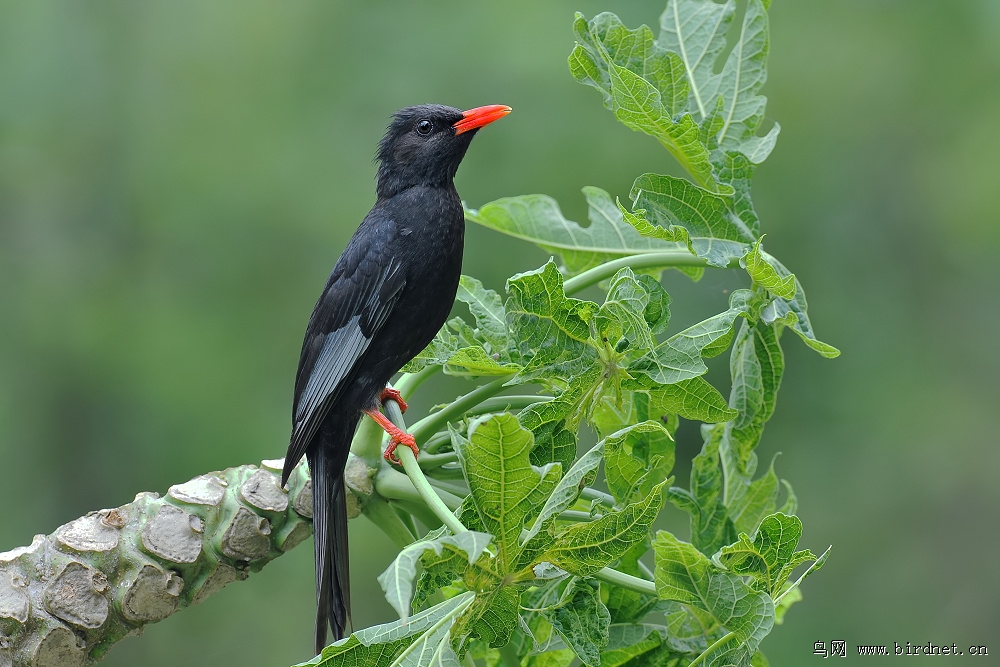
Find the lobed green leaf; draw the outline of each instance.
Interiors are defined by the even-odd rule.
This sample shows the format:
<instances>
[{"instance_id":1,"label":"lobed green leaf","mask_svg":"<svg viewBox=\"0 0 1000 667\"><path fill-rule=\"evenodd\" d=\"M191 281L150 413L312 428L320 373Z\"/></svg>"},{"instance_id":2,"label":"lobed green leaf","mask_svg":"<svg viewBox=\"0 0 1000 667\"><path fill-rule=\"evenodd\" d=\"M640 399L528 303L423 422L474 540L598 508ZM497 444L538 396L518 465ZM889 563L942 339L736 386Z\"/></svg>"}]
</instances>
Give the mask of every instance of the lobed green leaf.
<instances>
[{"instance_id":1,"label":"lobed green leaf","mask_svg":"<svg viewBox=\"0 0 1000 667\"><path fill-rule=\"evenodd\" d=\"M666 479L673 468L674 460L674 442L669 432L660 421L646 421L623 428L603 439L606 465L605 477L609 490L620 503L634 502L637 498L647 498L654 486L661 484Z\"/></svg>"},{"instance_id":2,"label":"lobed green leaf","mask_svg":"<svg viewBox=\"0 0 1000 667\"><path fill-rule=\"evenodd\" d=\"M608 193L596 187L584 187L583 192L588 204L589 227L583 227L563 216L556 201L546 195L527 195L497 200L484 205L478 210L466 209L466 219L502 233L534 243L548 252L561 256L568 275L574 275L618 257L677 249L678 244L643 236L623 219L621 213Z\"/></svg>"},{"instance_id":3,"label":"lobed green leaf","mask_svg":"<svg viewBox=\"0 0 1000 667\"><path fill-rule=\"evenodd\" d=\"M609 637L610 614L600 598L600 587L596 582L577 578L573 578L558 604L541 613L586 666L601 666L601 649L608 645Z\"/></svg>"},{"instance_id":4,"label":"lobed green leaf","mask_svg":"<svg viewBox=\"0 0 1000 667\"><path fill-rule=\"evenodd\" d=\"M595 573L623 555L633 544L646 538L651 524L656 518L663 504L663 483L653 489L648 496L617 511L612 511L593 521L571 525L556 536L552 544L533 560L537 562L547 561L560 568L578 576L588 576Z\"/></svg>"},{"instance_id":5,"label":"lobed green leaf","mask_svg":"<svg viewBox=\"0 0 1000 667\"><path fill-rule=\"evenodd\" d=\"M647 173L638 177L634 183L630 195L634 211L642 210L650 223L665 230L672 236L676 236L675 226L686 230L690 249L712 266L724 267L743 256L748 245L755 241L755 231L730 209L735 205L732 193L718 194L700 187L684 179L671 176Z\"/></svg>"},{"instance_id":6,"label":"lobed green leaf","mask_svg":"<svg viewBox=\"0 0 1000 667\"><path fill-rule=\"evenodd\" d=\"M708 612L719 625L736 634L739 641L753 653L761 640L770 632L774 622L774 606L769 595L753 590L738 576L720 569L692 545L681 541L668 532L659 531L653 545L656 558L655 571L655 583L660 598L692 605Z\"/></svg>"},{"instance_id":7,"label":"lobed green leaf","mask_svg":"<svg viewBox=\"0 0 1000 667\"><path fill-rule=\"evenodd\" d=\"M716 563L735 574L751 577L762 584L763 590L774 598L795 567L816 558L809 551L794 551L802 534L802 523L797 517L776 513L764 518L752 539L744 532L740 534L737 542L722 548L713 558Z\"/></svg>"},{"instance_id":8,"label":"lobed green leaf","mask_svg":"<svg viewBox=\"0 0 1000 667\"><path fill-rule=\"evenodd\" d=\"M552 463L538 469L530 464L529 455L533 445L533 434L521 426L513 415L505 413L476 419L470 425L467 439L452 431L453 442L469 487L471 499L485 529L495 537L500 573L509 573L517 559L520 548L518 538L526 522L550 495L561 475L561 465Z\"/></svg>"},{"instance_id":9,"label":"lobed green leaf","mask_svg":"<svg viewBox=\"0 0 1000 667\"><path fill-rule=\"evenodd\" d=\"M717 354L728 346L736 318L749 312L751 293L747 290L736 290L731 295L729 309L688 328L663 342L651 352L630 365L628 371L643 374L658 384L672 384L702 375L708 370L702 358L703 355Z\"/></svg>"},{"instance_id":10,"label":"lobed green leaf","mask_svg":"<svg viewBox=\"0 0 1000 667\"><path fill-rule=\"evenodd\" d=\"M469 592L447 600L407 619L371 627L354 632L351 636L323 649L320 655L295 667L383 667L390 664L395 666L420 667L428 665L459 667L458 659L451 647L450 631L455 621L475 600L476 594Z\"/></svg>"},{"instance_id":11,"label":"lobed green leaf","mask_svg":"<svg viewBox=\"0 0 1000 667\"><path fill-rule=\"evenodd\" d=\"M462 553L470 565L478 560L493 538L490 534L470 531L457 535L431 534L423 539L409 545L402 550L390 565L378 578L387 600L403 620L409 617L418 563L423 555L429 551L440 556L445 548Z\"/></svg>"}]
</instances>

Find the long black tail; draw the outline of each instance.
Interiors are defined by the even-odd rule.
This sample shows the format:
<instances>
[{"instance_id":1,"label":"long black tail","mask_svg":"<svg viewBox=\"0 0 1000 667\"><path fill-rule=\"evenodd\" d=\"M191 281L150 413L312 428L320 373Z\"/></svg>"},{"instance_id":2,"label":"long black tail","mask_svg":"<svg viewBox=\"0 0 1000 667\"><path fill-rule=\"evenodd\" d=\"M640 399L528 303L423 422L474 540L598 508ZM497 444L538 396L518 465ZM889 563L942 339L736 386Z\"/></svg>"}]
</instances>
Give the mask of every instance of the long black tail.
<instances>
[{"instance_id":1,"label":"long black tail","mask_svg":"<svg viewBox=\"0 0 1000 667\"><path fill-rule=\"evenodd\" d=\"M327 624L332 629L335 640L343 638L351 618L348 537L348 521L343 472L344 465L320 447L307 452L312 481L317 611L315 630L315 650L318 655L327 644Z\"/></svg>"}]
</instances>

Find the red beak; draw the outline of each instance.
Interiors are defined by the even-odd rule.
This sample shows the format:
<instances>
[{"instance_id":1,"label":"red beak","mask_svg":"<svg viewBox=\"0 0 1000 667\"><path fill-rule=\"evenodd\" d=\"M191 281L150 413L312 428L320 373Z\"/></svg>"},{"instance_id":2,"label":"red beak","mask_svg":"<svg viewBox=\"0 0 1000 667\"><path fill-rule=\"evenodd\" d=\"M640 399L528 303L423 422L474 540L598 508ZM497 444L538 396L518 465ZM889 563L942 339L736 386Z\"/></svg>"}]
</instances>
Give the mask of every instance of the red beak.
<instances>
[{"instance_id":1,"label":"red beak","mask_svg":"<svg viewBox=\"0 0 1000 667\"><path fill-rule=\"evenodd\" d=\"M456 135L472 130L480 128L501 118L512 111L511 107L504 105L489 105L468 110L463 112L463 119L457 122L453 125Z\"/></svg>"}]
</instances>

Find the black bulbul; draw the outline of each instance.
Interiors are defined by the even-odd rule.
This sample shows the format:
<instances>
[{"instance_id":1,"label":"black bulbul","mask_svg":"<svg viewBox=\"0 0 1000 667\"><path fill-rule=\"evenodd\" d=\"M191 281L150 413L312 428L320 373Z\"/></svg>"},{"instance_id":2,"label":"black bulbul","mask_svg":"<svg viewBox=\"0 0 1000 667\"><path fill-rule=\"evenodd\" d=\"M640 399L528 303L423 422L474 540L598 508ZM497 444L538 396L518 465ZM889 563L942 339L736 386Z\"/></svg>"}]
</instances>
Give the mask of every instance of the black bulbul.
<instances>
[{"instance_id":1,"label":"black bulbul","mask_svg":"<svg viewBox=\"0 0 1000 667\"><path fill-rule=\"evenodd\" d=\"M294 386L293 427L282 474L282 485L305 453L312 478L317 614L315 633L316 654L325 646L328 622L336 639L342 638L350 620L350 594L346 500L343 474L354 433L364 412L373 418L391 437L384 458L398 464L393 451L400 443L419 453L413 437L397 428L379 411L383 398L400 396L385 386L395 373L429 344L450 313L460 278L465 227L463 209L453 179L476 131L512 111L508 106L492 105L464 111L441 105L419 105L398 110L378 147L377 199L338 260L308 321Z\"/></svg>"}]
</instances>

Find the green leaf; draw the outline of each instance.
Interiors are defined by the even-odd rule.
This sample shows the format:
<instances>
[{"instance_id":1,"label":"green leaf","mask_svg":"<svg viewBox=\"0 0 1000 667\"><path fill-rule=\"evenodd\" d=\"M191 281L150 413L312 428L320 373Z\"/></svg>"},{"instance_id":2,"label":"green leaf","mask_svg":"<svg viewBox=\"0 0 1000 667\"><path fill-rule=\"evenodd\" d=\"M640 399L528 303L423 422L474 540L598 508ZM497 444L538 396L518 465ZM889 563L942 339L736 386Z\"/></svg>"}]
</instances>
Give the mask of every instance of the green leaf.
<instances>
[{"instance_id":1,"label":"green leaf","mask_svg":"<svg viewBox=\"0 0 1000 667\"><path fill-rule=\"evenodd\" d=\"M469 592L450 599L408 619L371 627L354 632L351 636L323 649L320 655L295 667L383 667L390 664L399 666L416 667L431 665L459 667L458 659L451 647L450 630L455 621L475 600L476 594Z\"/></svg>"},{"instance_id":2,"label":"green leaf","mask_svg":"<svg viewBox=\"0 0 1000 667\"><path fill-rule=\"evenodd\" d=\"M419 353L400 370L405 373L415 373L430 365L438 365L443 364L462 346L458 337L448 330L447 326L443 326L438 332L435 337L427 347Z\"/></svg>"},{"instance_id":3,"label":"green leaf","mask_svg":"<svg viewBox=\"0 0 1000 667\"><path fill-rule=\"evenodd\" d=\"M574 22L574 29L578 41L569 58L570 71L577 80L601 91L607 106L625 126L655 137L699 183L712 189L716 188L707 147L700 141L699 127L689 113L674 119L684 105L687 91L684 79L684 67L678 55L661 48L654 42L653 34L646 25L634 30L627 29L614 14L603 13L588 21L578 13Z\"/></svg>"},{"instance_id":4,"label":"green leaf","mask_svg":"<svg viewBox=\"0 0 1000 667\"><path fill-rule=\"evenodd\" d=\"M763 118L767 99L758 93L766 79L766 64L769 47L768 19L766 10L761 0L749 0L739 38L733 47L718 78L718 91L723 99L723 125L715 137L721 151L735 150L740 152L756 165L763 162L771 152L781 128L776 124L764 137L755 136Z\"/></svg>"},{"instance_id":5,"label":"green leaf","mask_svg":"<svg viewBox=\"0 0 1000 667\"><path fill-rule=\"evenodd\" d=\"M619 667L627 664L631 665L633 660L658 648L663 641L660 626L645 624L630 624L612 624L609 628L609 641L602 655L601 667Z\"/></svg>"},{"instance_id":6,"label":"green leaf","mask_svg":"<svg viewBox=\"0 0 1000 667\"><path fill-rule=\"evenodd\" d=\"M561 649L559 650L554 650L544 653L527 657L522 663L523 667L569 667L576 660L576 655L574 651L570 649Z\"/></svg>"},{"instance_id":7,"label":"green leaf","mask_svg":"<svg viewBox=\"0 0 1000 667\"><path fill-rule=\"evenodd\" d=\"M730 420L737 416L737 411L731 408L715 387L710 384L701 376L662 386L649 390L649 409L651 415L677 414L687 419L701 421L707 423L716 423Z\"/></svg>"},{"instance_id":8,"label":"green leaf","mask_svg":"<svg viewBox=\"0 0 1000 667\"><path fill-rule=\"evenodd\" d=\"M703 355L721 352L720 343L728 344L736 318L749 312L751 292L747 290L735 290L730 297L730 309L696 324L666 340L651 352L630 365L629 372L642 373L658 384L672 384L702 375L708 370L702 359Z\"/></svg>"},{"instance_id":9,"label":"green leaf","mask_svg":"<svg viewBox=\"0 0 1000 667\"><path fill-rule=\"evenodd\" d=\"M452 634L454 639L460 642L467 638L480 638L491 647L495 648L507 645L510 641L511 636L518 624L518 612L520 601L520 589L515 586L498 586L486 591L479 592L472 603L461 617L456 621Z\"/></svg>"},{"instance_id":10,"label":"green leaf","mask_svg":"<svg viewBox=\"0 0 1000 667\"><path fill-rule=\"evenodd\" d=\"M595 582L574 578L568 586L559 604L541 613L574 651L584 664L596 666L601 664L601 649L608 645L609 637L610 614L600 599L600 586Z\"/></svg>"},{"instance_id":11,"label":"green leaf","mask_svg":"<svg viewBox=\"0 0 1000 667\"><path fill-rule=\"evenodd\" d=\"M461 579L471 571L467 557L458 551L447 549L443 549L440 555L431 550L423 552L419 561L422 571L416 584L411 605L413 609L420 610L433 596L450 587L454 587L457 580Z\"/></svg>"},{"instance_id":12,"label":"green leaf","mask_svg":"<svg viewBox=\"0 0 1000 667\"><path fill-rule=\"evenodd\" d=\"M785 299L793 299L796 291L796 280L793 274L783 275L779 274L775 267L767 259L761 249L762 236L754 242L740 261L752 280L766 289L773 295Z\"/></svg>"},{"instance_id":13,"label":"green leaf","mask_svg":"<svg viewBox=\"0 0 1000 667\"><path fill-rule=\"evenodd\" d=\"M602 93L607 108L614 110L610 65L614 64L642 77L656 88L666 110L672 115L682 111L686 103L687 89L683 64L678 55L658 46L650 29L645 24L634 30L627 29L613 13L605 12L598 15L588 22L583 15L576 13L573 27L578 41L570 57L570 70L574 77L582 83L593 86Z\"/></svg>"},{"instance_id":14,"label":"green leaf","mask_svg":"<svg viewBox=\"0 0 1000 667\"><path fill-rule=\"evenodd\" d=\"M715 621L709 613L693 606L680 604L676 602L667 602L668 606L664 613L667 620L667 641L677 652L699 654L705 651L710 643L715 640L714 632L706 629L715 627Z\"/></svg>"},{"instance_id":15,"label":"green leaf","mask_svg":"<svg viewBox=\"0 0 1000 667\"><path fill-rule=\"evenodd\" d=\"M756 236L760 235L760 225L759 220L750 197L751 179L756 167L741 153L730 151L715 159L716 175L719 181L731 187L733 191L729 203L731 211L742 220L750 232Z\"/></svg>"},{"instance_id":16,"label":"green leaf","mask_svg":"<svg viewBox=\"0 0 1000 667\"><path fill-rule=\"evenodd\" d=\"M652 327L663 328L662 319L669 319L669 297L657 281L641 282L631 269L625 267L616 273L609 284L607 296L596 317L599 331L607 337L610 330L615 330L615 339L608 342L617 342L618 336L624 336L629 344L629 350L649 351L656 347L656 341ZM651 294L650 290L659 288Z\"/></svg>"},{"instance_id":17,"label":"green leaf","mask_svg":"<svg viewBox=\"0 0 1000 667\"><path fill-rule=\"evenodd\" d=\"M590 576L620 557L634 544L647 537L649 527L656 518L663 504L663 483L653 489L649 496L618 511L612 511L591 522L574 524L563 530L543 553L535 558L536 562L547 561L577 576Z\"/></svg>"},{"instance_id":18,"label":"green leaf","mask_svg":"<svg viewBox=\"0 0 1000 667\"><path fill-rule=\"evenodd\" d=\"M535 243L548 252L560 255L569 275L574 275L618 257L677 249L679 244L643 236L623 219L621 213L608 193L596 187L585 187L583 191L588 204L589 227L583 227L563 216L555 200L545 195L530 195L501 199L484 205L478 210L466 210L466 219L502 233Z\"/></svg>"},{"instance_id":19,"label":"green leaf","mask_svg":"<svg viewBox=\"0 0 1000 667\"><path fill-rule=\"evenodd\" d=\"M499 362L487 353L484 348L476 346L459 349L448 358L444 365L444 372L449 375L471 377L499 376L514 374L521 370L521 365L509 362Z\"/></svg>"},{"instance_id":20,"label":"green leaf","mask_svg":"<svg viewBox=\"0 0 1000 667\"><path fill-rule=\"evenodd\" d=\"M570 418L583 393L582 385L586 382L575 382L567 390L554 399L533 404L518 412L518 419L522 426L533 432L535 443L530 455L530 460L533 465L544 465L551 462L559 462L565 468L571 465L576 456L577 448L577 436L575 424Z\"/></svg>"},{"instance_id":21,"label":"green leaf","mask_svg":"<svg viewBox=\"0 0 1000 667\"><path fill-rule=\"evenodd\" d=\"M763 117L766 99L758 93L766 78L766 61L769 47L766 7L760 0L749 1L739 37L720 72L715 72L715 63L726 48L726 37L735 9L735 3L731 0L722 4L709 0L669 0L661 21L661 31L658 42L663 47L679 54L687 72L689 85L689 109L700 120L706 140L720 151L739 151L755 164L762 162L772 150L780 130L777 124L763 137L755 136Z\"/></svg>"},{"instance_id":22,"label":"green leaf","mask_svg":"<svg viewBox=\"0 0 1000 667\"><path fill-rule=\"evenodd\" d=\"M731 0L722 4L709 0L668 0L666 8L660 19L661 31L658 42L662 47L679 55L684 65L689 84L689 109L701 119L709 116L718 95L719 81L714 70L714 65L726 46L726 35L736 6Z\"/></svg>"},{"instance_id":23,"label":"green leaf","mask_svg":"<svg viewBox=\"0 0 1000 667\"><path fill-rule=\"evenodd\" d=\"M641 621L651 610L656 604L661 604L657 598L623 587L603 582L601 586L607 590L607 606L613 623L629 623ZM644 540L636 543L624 553L618 563L614 568L623 573L642 578L646 575L639 566L639 560L650 548L649 540Z\"/></svg>"},{"instance_id":24,"label":"green leaf","mask_svg":"<svg viewBox=\"0 0 1000 667\"><path fill-rule=\"evenodd\" d=\"M656 558L655 571L655 584L660 598L692 605L710 613L719 624L736 635L741 643L750 649L751 654L773 627L774 607L770 597L747 586L739 576L721 570L691 544L680 541L667 531L659 531L653 545Z\"/></svg>"},{"instance_id":25,"label":"green leaf","mask_svg":"<svg viewBox=\"0 0 1000 667\"><path fill-rule=\"evenodd\" d=\"M516 560L520 549L518 538L528 518L541 506L552 491L561 475L561 465L552 463L539 469L529 463L529 454L534 443L531 432L521 426L513 415L503 413L473 420L470 426L467 440L453 431L452 435L475 508L486 530L495 536L499 567L502 573L507 574Z\"/></svg>"},{"instance_id":26,"label":"green leaf","mask_svg":"<svg viewBox=\"0 0 1000 667\"><path fill-rule=\"evenodd\" d=\"M703 554L712 554L722 546L733 541L735 537L724 500L725 481L720 463L719 446L725 434L725 425L717 425L713 427L703 426L701 430L704 440L702 450L692 461L692 469L690 475L690 490L672 486L668 492L668 497L675 506L689 514L691 527L691 541Z\"/></svg>"},{"instance_id":27,"label":"green leaf","mask_svg":"<svg viewBox=\"0 0 1000 667\"><path fill-rule=\"evenodd\" d=\"M404 548L390 565L378 578L387 600L403 620L409 617L417 564L426 551L430 551L440 556L445 548L462 552L470 565L477 561L493 538L489 534L470 531L457 535L434 536L430 539L424 539L411 544Z\"/></svg>"},{"instance_id":28,"label":"green leaf","mask_svg":"<svg viewBox=\"0 0 1000 667\"><path fill-rule=\"evenodd\" d=\"M692 177L700 185L711 191L717 191L719 187L714 178L707 148L700 140L699 127L690 115L683 115L675 122L663 104L658 90L643 78L624 68L613 65L609 68L611 72L611 89L615 115L618 120L631 129L643 132L657 139Z\"/></svg>"},{"instance_id":29,"label":"green leaf","mask_svg":"<svg viewBox=\"0 0 1000 667\"><path fill-rule=\"evenodd\" d=\"M552 260L540 269L519 274L508 280L507 288L510 295L506 305L509 331L516 342L519 358L528 360L525 366L512 383L525 382L536 379L551 382L559 378L568 378L593 364L596 357L596 350L589 344L590 334L589 324L595 305L590 302L565 297L563 278Z\"/></svg>"},{"instance_id":30,"label":"green leaf","mask_svg":"<svg viewBox=\"0 0 1000 667\"><path fill-rule=\"evenodd\" d=\"M579 458L555 486L539 512L531 528L525 535L521 542L527 544L544 530L548 530L560 513L572 506L580 494L581 489L594 481L603 456L605 444L601 441Z\"/></svg>"},{"instance_id":31,"label":"green leaf","mask_svg":"<svg viewBox=\"0 0 1000 667\"><path fill-rule=\"evenodd\" d=\"M731 436L736 443L741 469L746 466L744 462L758 443L765 424L774 412L777 393L784 370L784 358L775 327L759 322L754 326L744 323L734 343L730 361L730 371L732 379L730 405L739 411L738 417L733 420Z\"/></svg>"},{"instance_id":32,"label":"green leaf","mask_svg":"<svg viewBox=\"0 0 1000 667\"><path fill-rule=\"evenodd\" d=\"M515 635L514 640L516 653L523 655L534 653L550 652L566 649L567 645L562 637L542 613L558 605L572 578L567 575L561 579L549 580L535 587L529 587L522 595L521 603L522 609L521 626L524 632Z\"/></svg>"},{"instance_id":33,"label":"green leaf","mask_svg":"<svg viewBox=\"0 0 1000 667\"><path fill-rule=\"evenodd\" d=\"M783 623L784 617L790 607L804 598L800 588L796 587L795 589L791 590L776 603L775 612L775 622L778 626Z\"/></svg>"},{"instance_id":34,"label":"green leaf","mask_svg":"<svg viewBox=\"0 0 1000 667\"><path fill-rule=\"evenodd\" d=\"M479 336L490 345L490 354L500 354L500 360L507 360L508 337L506 323L506 314L501 297L497 292L485 288L480 281L470 276L462 275L456 296L457 300L467 304L475 320Z\"/></svg>"},{"instance_id":35,"label":"green leaf","mask_svg":"<svg viewBox=\"0 0 1000 667\"><path fill-rule=\"evenodd\" d=\"M802 523L797 517L776 513L764 518L752 539L745 533L740 533L738 541L721 549L713 558L716 563L735 574L752 577L762 584L764 590L774 598L795 567L816 558L810 551L794 551L802 534Z\"/></svg>"},{"instance_id":36,"label":"green leaf","mask_svg":"<svg viewBox=\"0 0 1000 667\"><path fill-rule=\"evenodd\" d=\"M609 490L620 503L634 502L638 498L647 498L653 488L667 478L674 465L674 443L670 434L661 422L650 420L626 427L608 436L603 441L606 464L605 477Z\"/></svg>"},{"instance_id":37,"label":"green leaf","mask_svg":"<svg viewBox=\"0 0 1000 667\"><path fill-rule=\"evenodd\" d=\"M740 471L734 466L729 465L730 458L727 449L730 445L730 439L726 438L721 442L720 451L726 478L726 507L734 530L738 532L752 533L764 517L774 512L778 493L778 479L774 472L773 461L766 474L755 480L751 479L755 465L750 467L746 473Z\"/></svg>"},{"instance_id":38,"label":"green leaf","mask_svg":"<svg viewBox=\"0 0 1000 667\"><path fill-rule=\"evenodd\" d=\"M796 277L795 282L795 296L791 299L784 299L777 296L761 313L761 319L768 324L776 322L784 324L790 313L796 318L792 321L791 329L811 348L826 358L835 358L841 353L838 349L817 339L814 333L808 315L808 308L805 294L800 283ZM794 276L778 260L762 251L769 263L780 276Z\"/></svg>"},{"instance_id":39,"label":"green leaf","mask_svg":"<svg viewBox=\"0 0 1000 667\"><path fill-rule=\"evenodd\" d=\"M723 267L743 256L748 245L755 241L755 232L731 210L735 201L731 194L719 194L711 192L684 179L671 176L646 173L638 177L634 183L630 194L634 211L643 210L649 222L669 231L676 226L684 228L688 234L690 249L698 256L704 258L709 265Z\"/></svg>"}]
</instances>

